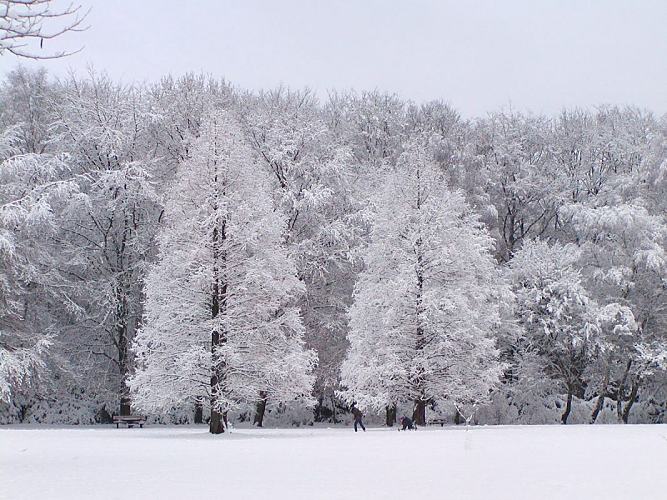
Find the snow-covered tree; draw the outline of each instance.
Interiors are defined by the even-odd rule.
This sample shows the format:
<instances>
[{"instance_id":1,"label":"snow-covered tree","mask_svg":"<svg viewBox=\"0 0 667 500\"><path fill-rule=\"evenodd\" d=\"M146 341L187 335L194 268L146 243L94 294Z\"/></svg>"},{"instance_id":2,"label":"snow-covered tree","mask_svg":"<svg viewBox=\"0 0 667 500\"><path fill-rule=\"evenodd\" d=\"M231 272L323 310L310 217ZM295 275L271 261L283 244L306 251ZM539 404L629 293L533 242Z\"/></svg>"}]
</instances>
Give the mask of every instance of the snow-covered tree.
<instances>
[{"instance_id":1,"label":"snow-covered tree","mask_svg":"<svg viewBox=\"0 0 667 500\"><path fill-rule=\"evenodd\" d=\"M595 423L604 405L606 398L615 394L617 401L617 413L619 421L623 421L623 416L626 409L625 422L632 405L625 405L625 409L618 401L619 391L625 391L625 386L632 362L628 365L626 357L630 356L635 361L643 362L645 352L638 338L638 327L631 309L615 302L601 308L597 314L597 326L600 332L591 346L593 357L586 374L587 392L591 395L595 395L597 399L592 412L590 422ZM616 383L622 381L621 385Z\"/></svg>"},{"instance_id":2,"label":"snow-covered tree","mask_svg":"<svg viewBox=\"0 0 667 500\"><path fill-rule=\"evenodd\" d=\"M342 396L378 410L415 399L443 412L476 404L472 393L486 395L491 378L453 375L463 361L439 379L443 386L428 386L422 373L436 373L436 354L456 346L448 335L466 336L469 332L438 327L449 305L416 311L417 268L423 277L421 299L450 300L467 301L469 313L453 305L447 320L475 325L479 342L495 336L502 363L507 363L490 405L476 416L502 415L502 422L558 422L571 399L570 421L665 421L667 411L667 122L637 108L602 106L594 111L566 110L554 117L503 112L468 121L443 102L413 103L383 92L333 92L323 105L312 91L283 88L257 93L240 91L224 81L192 74L148 84L120 85L101 75L51 81L44 70L15 69L0 84L0 329L1 421L108 422L111 411L131 412L127 380L134 370L133 338L151 313L180 304L177 283L161 296L157 285L172 279L194 284L195 275L183 269L170 275L168 261L181 265L168 234L186 234L184 218L200 212L176 208L189 185L210 194L193 165L203 157L202 133L211 131L208 109L226 110L239 120L251 167L256 194L238 194L262 209L247 218L258 229L266 211L281 220L274 231L258 231L292 263L282 268L288 290L279 306L271 298L280 287L253 288L252 296L286 321L298 306L303 327L263 330L252 357L241 348L231 360L243 359L246 393L229 395L229 406L261 425L264 414L309 413L306 385L313 376L314 420L336 419ZM467 286L482 286L487 273L465 274L465 263L485 254L484 236L521 299L517 304L500 279L475 303ZM196 384L183 385L182 400L150 407L180 406L163 420L201 420L203 405L210 405L210 361ZM16 4L40 17L56 4L46 0L0 3L0 53L8 14L17 15ZM416 342L397 342L423 319L444 335L415 354ZM449 262L429 263L437 248L463 262L454 278L437 282ZM416 173L433 196L417 211L414 185ZM76 11L70 17L44 18L43 31L76 20ZM245 247L259 268L262 252ZM163 263L146 277L159 252ZM339 393L341 374L347 381L347 390ZM469 227L456 234L447 224ZM157 341L144 339L143 353ZM279 352L291 362L275 364ZM545 303L530 301L544 292ZM312 349L319 355L312 372ZM28 44L29 55L43 52ZM355 280L357 298L350 311ZM39 25L31 26L39 43ZM533 249L522 255L524 242Z\"/></svg>"},{"instance_id":3,"label":"snow-covered tree","mask_svg":"<svg viewBox=\"0 0 667 500\"><path fill-rule=\"evenodd\" d=\"M478 150L481 157L486 179L482 178L478 180L487 183L486 190L496 209L499 258L509 261L525 239L547 235L553 230L564 187L562 172L558 170L550 152L549 133L550 123L542 117L524 116L520 114L495 113L487 121L481 122L477 131Z\"/></svg>"},{"instance_id":4,"label":"snow-covered tree","mask_svg":"<svg viewBox=\"0 0 667 500\"><path fill-rule=\"evenodd\" d=\"M179 168L174 185L168 194L159 241L159 259L147 278L144 325L134 343L138 367L130 384L138 405L145 409L162 409L201 402L211 409L210 432L223 433L226 412L233 408L268 400L287 401L298 399L308 405L313 381L311 373L315 363L314 353L304 348L304 327L295 301L303 292L303 284L297 279L295 264L286 251L283 237L287 222L282 213L274 208L266 173L259 167L235 120L227 112L213 111L206 118L199 138L194 144L190 158Z\"/></svg>"},{"instance_id":5,"label":"snow-covered tree","mask_svg":"<svg viewBox=\"0 0 667 500\"><path fill-rule=\"evenodd\" d=\"M72 356L79 359L80 368L95 372L95 393L104 394L109 410L127 414L131 412L129 394L125 382L132 371L133 362L129 346L139 325L142 313L143 281L147 265L153 254L153 240L161 211L160 202L153 177L159 168L148 133L153 116L147 109L142 90L116 85L108 77L91 74L88 80L70 79L59 87L59 103L53 128L56 135L58 151L68 152L68 165L77 176L79 189L86 197L71 200L62 230L73 286L80 290L77 303L82 312L70 341L79 347L72 352Z\"/></svg>"},{"instance_id":6,"label":"snow-covered tree","mask_svg":"<svg viewBox=\"0 0 667 500\"><path fill-rule=\"evenodd\" d=\"M50 128L53 121L54 95L54 85L49 81L46 69L32 70L23 67L19 67L7 74L0 93L0 128L12 129L13 143L14 148L20 153L30 153L41 154L53 150L52 135Z\"/></svg>"},{"instance_id":7,"label":"snow-covered tree","mask_svg":"<svg viewBox=\"0 0 667 500\"><path fill-rule=\"evenodd\" d=\"M355 267L350 256L359 236L355 217L357 209L352 186L355 179L349 148L335 139L329 131L321 117L313 94L308 91L296 92L281 89L261 94L258 99L246 102L245 127L251 144L260 158L260 165L269 173L274 201L288 218L285 240L297 266L298 275L306 287L300 305L304 319L307 345L318 353L319 362L316 372L315 392L318 399L318 412L322 410L325 398L331 399L331 405L335 412L334 390L338 387L339 369L346 350L345 330L346 324L345 313L350 301Z\"/></svg>"},{"instance_id":8,"label":"snow-covered tree","mask_svg":"<svg viewBox=\"0 0 667 500\"><path fill-rule=\"evenodd\" d=\"M348 138L353 147L354 155L360 162L375 168L381 167L386 164L393 164L401 153L401 145L406 135L405 127L406 123L405 112L406 103L396 95L377 91L338 96L338 107L343 107L347 118L348 126ZM332 99L332 106L337 100Z\"/></svg>"},{"instance_id":9,"label":"snow-covered tree","mask_svg":"<svg viewBox=\"0 0 667 500\"><path fill-rule=\"evenodd\" d=\"M409 144L373 205L371 240L363 256L365 266L355 286L354 302L350 310L349 352L341 370L346 399L377 411L408 401L414 403L414 419L419 424L425 424L427 404L474 406L487 401L491 390L497 385L502 369L492 332L499 322L499 302L502 286L492 253L492 240L465 202L462 193L448 189L429 149L419 140Z\"/></svg>"},{"instance_id":10,"label":"snow-covered tree","mask_svg":"<svg viewBox=\"0 0 667 500\"><path fill-rule=\"evenodd\" d=\"M192 141L199 135L199 130L207 108L213 105L228 108L235 96L226 82L203 76L189 73L177 79L167 77L148 88L147 97L150 110L154 117L151 126L150 133L158 151L162 163L167 163L162 175L174 174L177 164L189 158Z\"/></svg>"},{"instance_id":11,"label":"snow-covered tree","mask_svg":"<svg viewBox=\"0 0 667 500\"><path fill-rule=\"evenodd\" d=\"M14 141L20 142L9 130L0 137L0 402L9 403L18 390L26 390L28 385L47 371L46 358L59 332L58 315L66 316L68 299L67 282L62 273L60 248L56 242L59 228L58 219L68 199L77 194L78 186L67 176L67 168L60 157L35 154L15 154Z\"/></svg>"},{"instance_id":12,"label":"snow-covered tree","mask_svg":"<svg viewBox=\"0 0 667 500\"><path fill-rule=\"evenodd\" d=\"M605 152L590 159L591 169L595 169L593 188L588 187L577 203L568 204L561 211L562 217L569 219L571 231L580 247L583 275L598 302L611 305L618 304L630 310L630 314L637 323L634 334L628 342L610 331L608 343L615 348L606 350L608 363L599 365L601 371L594 386L600 402L607 395L616 399L618 421L627 421L630 410L641 394L640 388L653 378L662 355L667 349L667 340L663 334L667 321L667 312L664 283L667 278L667 223L664 216L664 206L660 206L659 160L654 160L655 150L651 152L645 139L648 134L646 120L642 115L626 112L626 130L618 125L620 118L613 114L620 130L610 139L607 131L605 145L598 148ZM590 176L585 176L585 186L590 186Z\"/></svg>"},{"instance_id":13,"label":"snow-covered tree","mask_svg":"<svg viewBox=\"0 0 667 500\"><path fill-rule=\"evenodd\" d=\"M524 337L519 341L518 352L519 364L523 363L523 358L530 360L539 371L534 377L537 381L542 376L546 376L556 382L559 390L566 394L566 403L560 420L566 424L571 411L573 396L583 397L583 374L591 356L592 337L597 335L596 313L597 305L590 298L582 283L581 275L576 265L579 254L573 246L556 244L550 245L542 240L528 240L509 264L511 279L516 299L516 313L519 324L523 327Z\"/></svg>"}]
</instances>

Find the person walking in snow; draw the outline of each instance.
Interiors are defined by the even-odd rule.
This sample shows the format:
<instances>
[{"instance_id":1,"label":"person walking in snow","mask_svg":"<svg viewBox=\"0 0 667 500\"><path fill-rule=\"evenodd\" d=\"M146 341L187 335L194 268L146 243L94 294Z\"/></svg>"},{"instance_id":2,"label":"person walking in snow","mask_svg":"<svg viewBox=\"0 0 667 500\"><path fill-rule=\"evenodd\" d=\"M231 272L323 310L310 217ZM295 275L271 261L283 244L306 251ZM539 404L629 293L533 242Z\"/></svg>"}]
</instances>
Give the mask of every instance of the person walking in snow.
<instances>
[{"instance_id":1,"label":"person walking in snow","mask_svg":"<svg viewBox=\"0 0 667 500\"><path fill-rule=\"evenodd\" d=\"M400 423L402 427L402 429L398 429L404 431L409 429L410 430L415 430L416 428L414 425L412 420L406 416L404 416L400 418Z\"/></svg>"},{"instance_id":2,"label":"person walking in snow","mask_svg":"<svg viewBox=\"0 0 667 500\"><path fill-rule=\"evenodd\" d=\"M353 403L350 409L354 417L354 429L356 433L358 430L358 426L362 426L361 427L365 433L366 430L362 420L363 416L363 413L356 407L356 403Z\"/></svg>"}]
</instances>

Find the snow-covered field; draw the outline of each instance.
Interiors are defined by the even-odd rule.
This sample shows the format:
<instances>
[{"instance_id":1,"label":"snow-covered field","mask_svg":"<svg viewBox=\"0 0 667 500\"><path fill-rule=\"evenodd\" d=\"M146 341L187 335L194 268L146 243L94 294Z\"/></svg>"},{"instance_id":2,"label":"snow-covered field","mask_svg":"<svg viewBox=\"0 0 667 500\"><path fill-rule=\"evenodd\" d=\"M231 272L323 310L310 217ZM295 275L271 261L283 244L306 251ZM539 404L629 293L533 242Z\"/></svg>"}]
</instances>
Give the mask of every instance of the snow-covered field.
<instances>
[{"instance_id":1,"label":"snow-covered field","mask_svg":"<svg viewBox=\"0 0 667 500\"><path fill-rule=\"evenodd\" d=\"M277 499L474 499L487 500L514 499L659 500L667 498L667 426L657 425L611 426L528 426L427 429L405 433L387 429L373 429L355 434L350 428L240 429L229 435L211 437L204 427L150 427L118 430L114 427L46 428L5 427L0 429L0 497L8 499L187 499L192 498Z\"/></svg>"}]
</instances>

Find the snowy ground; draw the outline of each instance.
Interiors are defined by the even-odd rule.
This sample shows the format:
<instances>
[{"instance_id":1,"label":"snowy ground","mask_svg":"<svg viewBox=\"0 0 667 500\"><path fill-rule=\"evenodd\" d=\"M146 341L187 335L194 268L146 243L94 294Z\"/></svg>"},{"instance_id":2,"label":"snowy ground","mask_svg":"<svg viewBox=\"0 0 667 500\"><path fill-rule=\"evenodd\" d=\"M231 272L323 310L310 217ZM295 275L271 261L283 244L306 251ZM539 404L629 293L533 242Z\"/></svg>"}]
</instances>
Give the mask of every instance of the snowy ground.
<instances>
[{"instance_id":1,"label":"snowy ground","mask_svg":"<svg viewBox=\"0 0 667 500\"><path fill-rule=\"evenodd\" d=\"M184 499L188 498L279 499L481 499L486 500L515 499L659 500L667 498L667 426L609 426L527 426L427 429L403 433L384 428L356 434L349 428L255 429L236 430L230 435L211 437L204 427L156 427L125 429L103 427L42 429L13 427L0 428L0 499Z\"/></svg>"}]
</instances>

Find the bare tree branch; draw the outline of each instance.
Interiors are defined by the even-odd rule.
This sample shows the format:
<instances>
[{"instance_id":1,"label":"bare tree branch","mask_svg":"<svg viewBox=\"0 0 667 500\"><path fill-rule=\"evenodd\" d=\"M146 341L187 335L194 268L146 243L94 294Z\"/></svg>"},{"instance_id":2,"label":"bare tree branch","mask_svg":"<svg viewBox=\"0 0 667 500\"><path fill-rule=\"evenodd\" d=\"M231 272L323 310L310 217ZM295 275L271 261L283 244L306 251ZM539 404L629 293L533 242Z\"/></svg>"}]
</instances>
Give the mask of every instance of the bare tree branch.
<instances>
[{"instance_id":1,"label":"bare tree branch","mask_svg":"<svg viewBox=\"0 0 667 500\"><path fill-rule=\"evenodd\" d=\"M72 51L59 51L51 53L40 53L34 43L39 39L39 49L43 49L44 41L54 39L66 33L86 30L89 27L82 25L90 10L82 12L80 5L70 4L66 7L61 8L55 7L53 0L0 0L0 55L10 53L19 57L39 60L60 58L80 52L82 48Z\"/></svg>"}]
</instances>

